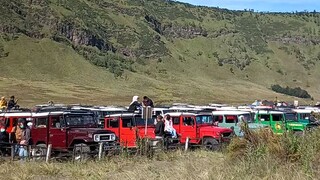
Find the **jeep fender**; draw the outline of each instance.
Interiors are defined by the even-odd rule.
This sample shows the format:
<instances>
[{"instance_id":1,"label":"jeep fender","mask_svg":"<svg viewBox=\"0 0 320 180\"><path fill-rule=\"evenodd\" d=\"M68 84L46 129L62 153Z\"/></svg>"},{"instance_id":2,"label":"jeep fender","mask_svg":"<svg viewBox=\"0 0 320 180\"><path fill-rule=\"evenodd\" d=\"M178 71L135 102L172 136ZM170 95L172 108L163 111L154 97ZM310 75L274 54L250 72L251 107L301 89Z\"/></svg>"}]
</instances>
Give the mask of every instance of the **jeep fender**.
<instances>
[{"instance_id":1,"label":"jeep fender","mask_svg":"<svg viewBox=\"0 0 320 180\"><path fill-rule=\"evenodd\" d=\"M77 137L73 139L70 145L70 147L73 147L74 144L85 143L86 144L95 142L93 140L93 139L86 136L79 136L81 137Z\"/></svg>"}]
</instances>

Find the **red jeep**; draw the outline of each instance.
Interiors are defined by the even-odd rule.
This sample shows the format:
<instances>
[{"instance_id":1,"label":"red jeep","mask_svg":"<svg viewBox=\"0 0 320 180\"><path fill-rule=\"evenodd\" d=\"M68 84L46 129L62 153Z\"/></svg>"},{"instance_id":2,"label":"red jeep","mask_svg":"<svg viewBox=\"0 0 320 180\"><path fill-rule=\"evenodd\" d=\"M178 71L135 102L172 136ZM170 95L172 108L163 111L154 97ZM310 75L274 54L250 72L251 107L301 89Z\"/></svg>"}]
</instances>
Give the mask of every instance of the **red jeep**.
<instances>
[{"instance_id":1,"label":"red jeep","mask_svg":"<svg viewBox=\"0 0 320 180\"><path fill-rule=\"evenodd\" d=\"M33 120L33 124L31 130L31 135L33 144L40 148L37 150L37 154L42 154L46 152L42 149L48 145L48 144L52 144L52 151L62 151L75 150L76 154L80 149L84 152L92 152L97 150L97 146L96 146L99 142L103 142L113 147L116 143L116 135L111 131L105 130L98 128L98 123L94 118L94 114L89 112L81 111L74 111L70 111L52 112L44 112L36 113L32 116Z\"/></svg>"},{"instance_id":2,"label":"red jeep","mask_svg":"<svg viewBox=\"0 0 320 180\"><path fill-rule=\"evenodd\" d=\"M113 131L120 140L120 145L124 147L132 148L136 148L137 146L137 139L141 138L140 139L148 137L149 138L155 138L154 129L154 119L150 118L149 120L148 118L147 124L145 119L142 119L141 115L130 113L126 113L122 114L118 114L108 115L105 118L105 129L112 131Z\"/></svg>"},{"instance_id":3,"label":"red jeep","mask_svg":"<svg viewBox=\"0 0 320 180\"><path fill-rule=\"evenodd\" d=\"M188 136L191 144L202 144L206 147L214 150L218 148L221 143L225 142L229 142L233 132L231 129L227 128L218 127L213 125L213 118L211 113L207 113L197 114L189 113L176 112L172 113L166 113L171 116L173 121L173 126L178 134L180 135L180 139L181 143L185 143Z\"/></svg>"}]
</instances>

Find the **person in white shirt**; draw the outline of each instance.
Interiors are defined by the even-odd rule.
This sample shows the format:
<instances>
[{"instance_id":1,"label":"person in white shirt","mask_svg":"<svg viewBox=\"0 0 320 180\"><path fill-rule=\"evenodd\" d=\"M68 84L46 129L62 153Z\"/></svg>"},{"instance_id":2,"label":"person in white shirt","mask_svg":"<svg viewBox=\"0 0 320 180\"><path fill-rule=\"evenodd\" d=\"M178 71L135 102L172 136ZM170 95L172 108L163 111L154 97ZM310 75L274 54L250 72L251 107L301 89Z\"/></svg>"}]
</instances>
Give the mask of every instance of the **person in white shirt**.
<instances>
[{"instance_id":1,"label":"person in white shirt","mask_svg":"<svg viewBox=\"0 0 320 180\"><path fill-rule=\"evenodd\" d=\"M165 128L165 132L170 132L172 136L172 138L177 138L177 134L176 131L173 126L173 122L171 117L169 116L171 115L165 115L164 118Z\"/></svg>"}]
</instances>

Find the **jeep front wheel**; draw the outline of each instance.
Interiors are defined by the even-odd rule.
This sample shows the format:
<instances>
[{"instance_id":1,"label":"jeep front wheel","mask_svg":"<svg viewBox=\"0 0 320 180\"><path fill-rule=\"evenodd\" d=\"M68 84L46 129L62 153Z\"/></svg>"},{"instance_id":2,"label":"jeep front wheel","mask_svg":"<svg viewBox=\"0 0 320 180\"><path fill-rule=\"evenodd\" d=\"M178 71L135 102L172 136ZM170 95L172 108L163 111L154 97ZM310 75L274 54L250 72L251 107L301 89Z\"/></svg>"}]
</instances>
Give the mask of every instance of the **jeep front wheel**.
<instances>
[{"instance_id":1,"label":"jeep front wheel","mask_svg":"<svg viewBox=\"0 0 320 180\"><path fill-rule=\"evenodd\" d=\"M203 141L203 147L204 145L205 149L215 151L219 150L220 144L221 143L217 142L219 141L213 138L205 138Z\"/></svg>"},{"instance_id":2,"label":"jeep front wheel","mask_svg":"<svg viewBox=\"0 0 320 180\"><path fill-rule=\"evenodd\" d=\"M88 157L90 152L90 148L87 144L81 143L80 144L76 144L74 145L73 154L74 155L73 158L76 162L77 161L86 160Z\"/></svg>"}]
</instances>

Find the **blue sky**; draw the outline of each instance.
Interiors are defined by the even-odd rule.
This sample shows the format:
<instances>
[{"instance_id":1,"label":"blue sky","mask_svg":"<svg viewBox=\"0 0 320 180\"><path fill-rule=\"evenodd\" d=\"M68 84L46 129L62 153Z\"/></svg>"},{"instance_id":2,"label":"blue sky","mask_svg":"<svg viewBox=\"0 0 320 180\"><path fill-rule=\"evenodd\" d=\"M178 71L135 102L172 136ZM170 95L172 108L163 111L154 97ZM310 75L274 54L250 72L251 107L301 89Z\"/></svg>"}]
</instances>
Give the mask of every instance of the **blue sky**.
<instances>
[{"instance_id":1,"label":"blue sky","mask_svg":"<svg viewBox=\"0 0 320 180\"><path fill-rule=\"evenodd\" d=\"M230 9L235 10L253 9L256 11L284 12L301 11L307 10L308 11L315 11L320 12L320 0L179 0L177 1L184 2L196 5L201 5L217 7Z\"/></svg>"}]
</instances>

